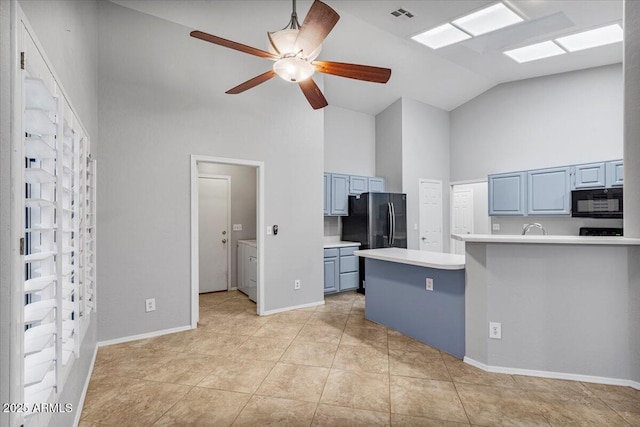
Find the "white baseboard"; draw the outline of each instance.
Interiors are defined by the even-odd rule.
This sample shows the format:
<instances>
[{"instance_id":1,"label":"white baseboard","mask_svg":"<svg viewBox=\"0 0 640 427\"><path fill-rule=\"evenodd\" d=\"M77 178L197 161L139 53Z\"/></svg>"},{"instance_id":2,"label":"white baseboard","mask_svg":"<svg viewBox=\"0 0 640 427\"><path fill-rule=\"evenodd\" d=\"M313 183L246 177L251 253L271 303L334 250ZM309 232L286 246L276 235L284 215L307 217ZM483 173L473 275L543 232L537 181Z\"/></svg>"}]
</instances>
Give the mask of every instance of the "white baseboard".
<instances>
[{"instance_id":1,"label":"white baseboard","mask_svg":"<svg viewBox=\"0 0 640 427\"><path fill-rule=\"evenodd\" d=\"M108 340L98 342L98 346L101 347L117 344L133 341L150 338L173 333L181 332L193 329L191 325L162 330L141 334Z\"/></svg>"},{"instance_id":2,"label":"white baseboard","mask_svg":"<svg viewBox=\"0 0 640 427\"><path fill-rule=\"evenodd\" d=\"M270 310L264 312L260 315L269 315L287 311L293 310L313 307L325 304L324 300L316 302L310 303L294 306L287 307L278 309Z\"/></svg>"},{"instance_id":3,"label":"white baseboard","mask_svg":"<svg viewBox=\"0 0 640 427\"><path fill-rule=\"evenodd\" d=\"M501 373L505 374L529 376L557 379L579 381L611 385L624 386L628 386L640 390L640 382L630 380L595 376L547 371L531 370L527 369L490 366L465 356L463 361L468 364L488 372L495 373Z\"/></svg>"},{"instance_id":4,"label":"white baseboard","mask_svg":"<svg viewBox=\"0 0 640 427\"><path fill-rule=\"evenodd\" d=\"M97 355L98 349L98 345L95 346L92 358L88 372L79 401L78 406L76 409L76 414L74 420L74 424L73 422L74 427L78 427L82 413L84 403L88 389L95 363Z\"/></svg>"}]
</instances>

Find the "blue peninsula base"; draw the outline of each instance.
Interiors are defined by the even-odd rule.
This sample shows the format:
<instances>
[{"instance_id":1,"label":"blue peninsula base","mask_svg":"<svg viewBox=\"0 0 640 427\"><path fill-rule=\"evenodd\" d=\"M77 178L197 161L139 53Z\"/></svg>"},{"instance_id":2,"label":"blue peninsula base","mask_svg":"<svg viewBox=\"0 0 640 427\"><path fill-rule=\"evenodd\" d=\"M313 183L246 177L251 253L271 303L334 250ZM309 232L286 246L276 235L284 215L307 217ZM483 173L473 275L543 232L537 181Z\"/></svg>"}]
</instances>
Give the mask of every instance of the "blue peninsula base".
<instances>
[{"instance_id":1,"label":"blue peninsula base","mask_svg":"<svg viewBox=\"0 0 640 427\"><path fill-rule=\"evenodd\" d=\"M365 271L366 292L365 305L365 318L393 329L461 359L465 356L465 269L449 270L425 267L366 258ZM433 291L426 290L426 278L433 278Z\"/></svg>"}]
</instances>

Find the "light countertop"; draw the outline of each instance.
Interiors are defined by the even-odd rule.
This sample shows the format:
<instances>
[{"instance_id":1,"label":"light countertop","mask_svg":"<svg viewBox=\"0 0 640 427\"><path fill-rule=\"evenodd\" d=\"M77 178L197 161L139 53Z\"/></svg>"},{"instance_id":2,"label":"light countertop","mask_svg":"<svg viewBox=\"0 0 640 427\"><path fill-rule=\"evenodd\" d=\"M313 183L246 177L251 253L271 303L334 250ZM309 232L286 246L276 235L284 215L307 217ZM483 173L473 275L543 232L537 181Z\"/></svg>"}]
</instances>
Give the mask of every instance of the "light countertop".
<instances>
[{"instance_id":1,"label":"light countertop","mask_svg":"<svg viewBox=\"0 0 640 427\"><path fill-rule=\"evenodd\" d=\"M465 235L451 234L452 238L460 241L476 243L506 243L529 244L557 244L580 245L640 245L640 239L634 238L628 238L620 236L574 236L568 235L564 236L560 235L501 235L475 234L465 234Z\"/></svg>"},{"instance_id":2,"label":"light countertop","mask_svg":"<svg viewBox=\"0 0 640 427\"><path fill-rule=\"evenodd\" d=\"M358 246L362 245L358 242L340 241L333 241L331 242L325 242L324 247L325 249L334 248L349 247L354 246Z\"/></svg>"},{"instance_id":3,"label":"light countertop","mask_svg":"<svg viewBox=\"0 0 640 427\"><path fill-rule=\"evenodd\" d=\"M425 267L448 270L460 270L465 268L465 255L460 255L436 252L432 252L400 248L385 248L383 249L357 250L353 253L357 256L385 261L393 262Z\"/></svg>"}]
</instances>

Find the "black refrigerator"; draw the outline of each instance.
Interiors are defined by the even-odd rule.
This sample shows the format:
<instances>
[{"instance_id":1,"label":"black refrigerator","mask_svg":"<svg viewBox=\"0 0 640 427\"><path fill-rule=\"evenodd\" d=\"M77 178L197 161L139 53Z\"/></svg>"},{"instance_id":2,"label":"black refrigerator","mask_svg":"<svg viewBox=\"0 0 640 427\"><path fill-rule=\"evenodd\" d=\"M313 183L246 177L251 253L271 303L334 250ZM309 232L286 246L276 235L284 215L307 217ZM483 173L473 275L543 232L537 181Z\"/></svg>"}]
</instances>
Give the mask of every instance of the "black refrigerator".
<instances>
[{"instance_id":1,"label":"black refrigerator","mask_svg":"<svg viewBox=\"0 0 640 427\"><path fill-rule=\"evenodd\" d=\"M358 196L349 196L349 215L342 218L342 240L361 243L360 249L373 249L394 247L407 248L406 194L394 193L364 193ZM364 293L364 258L360 258L360 281L358 292Z\"/></svg>"}]
</instances>

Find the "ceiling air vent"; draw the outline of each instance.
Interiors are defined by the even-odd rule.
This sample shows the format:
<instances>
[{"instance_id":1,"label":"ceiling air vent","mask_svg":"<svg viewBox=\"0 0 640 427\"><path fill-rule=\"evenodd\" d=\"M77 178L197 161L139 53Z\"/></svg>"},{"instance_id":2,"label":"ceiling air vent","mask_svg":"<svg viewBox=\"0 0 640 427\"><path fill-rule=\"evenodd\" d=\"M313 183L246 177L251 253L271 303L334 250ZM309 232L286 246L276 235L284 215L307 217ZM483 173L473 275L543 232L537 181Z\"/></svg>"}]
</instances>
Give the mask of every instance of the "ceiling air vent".
<instances>
[{"instance_id":1,"label":"ceiling air vent","mask_svg":"<svg viewBox=\"0 0 640 427\"><path fill-rule=\"evenodd\" d=\"M390 13L390 14L397 18L406 19L413 18L414 14L407 10L403 8L400 8L391 12Z\"/></svg>"}]
</instances>

